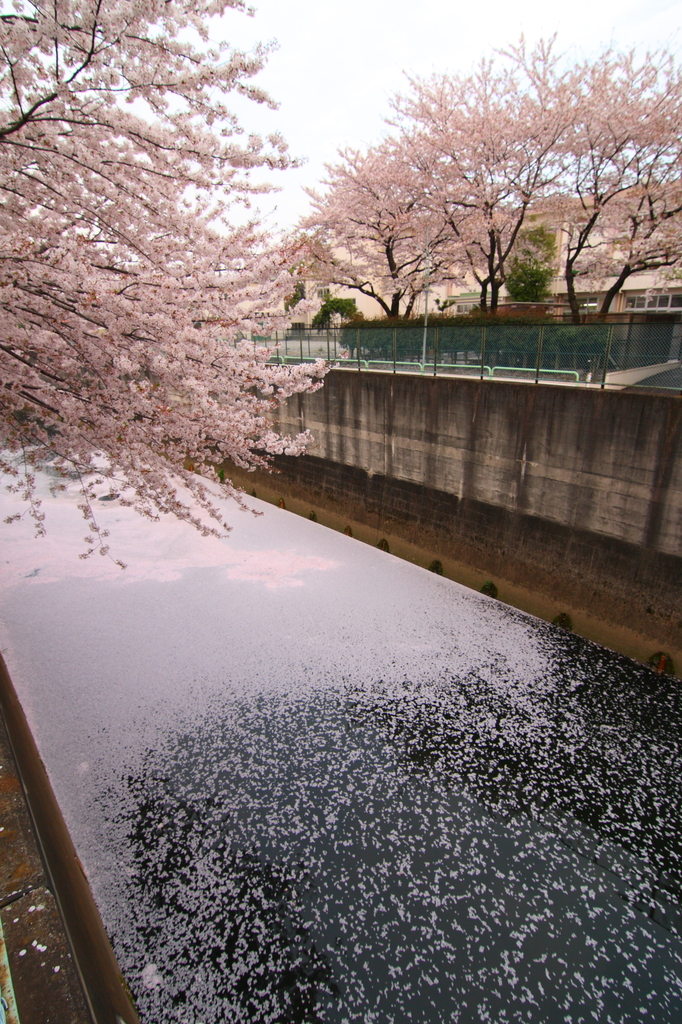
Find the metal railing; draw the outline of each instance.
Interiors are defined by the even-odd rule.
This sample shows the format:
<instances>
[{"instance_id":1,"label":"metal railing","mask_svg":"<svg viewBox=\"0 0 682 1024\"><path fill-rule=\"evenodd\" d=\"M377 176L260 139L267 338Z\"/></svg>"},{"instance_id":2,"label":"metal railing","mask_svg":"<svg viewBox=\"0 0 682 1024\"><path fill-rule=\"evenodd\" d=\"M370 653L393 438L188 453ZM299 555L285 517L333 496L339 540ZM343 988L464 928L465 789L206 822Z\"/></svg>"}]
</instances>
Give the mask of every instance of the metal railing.
<instances>
[{"instance_id":1,"label":"metal railing","mask_svg":"<svg viewBox=\"0 0 682 1024\"><path fill-rule=\"evenodd\" d=\"M428 375L474 376L483 379L507 379L603 387L643 387L682 391L682 322L641 323L595 323L576 325L558 322L538 324L434 325L424 329L423 325L343 327L325 329L295 328L262 337L250 336L249 342L272 349L271 361L286 363L307 362L322 358L336 367L364 372L377 371Z\"/></svg>"}]
</instances>

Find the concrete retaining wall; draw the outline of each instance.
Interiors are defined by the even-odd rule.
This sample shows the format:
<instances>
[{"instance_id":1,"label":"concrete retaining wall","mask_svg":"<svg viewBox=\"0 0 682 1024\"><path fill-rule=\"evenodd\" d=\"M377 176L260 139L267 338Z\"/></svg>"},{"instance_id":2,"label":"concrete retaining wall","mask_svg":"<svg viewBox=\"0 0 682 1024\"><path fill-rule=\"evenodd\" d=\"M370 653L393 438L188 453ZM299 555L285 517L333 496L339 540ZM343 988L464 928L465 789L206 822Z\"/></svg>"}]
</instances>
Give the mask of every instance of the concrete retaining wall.
<instances>
[{"instance_id":1,"label":"concrete retaining wall","mask_svg":"<svg viewBox=\"0 0 682 1024\"><path fill-rule=\"evenodd\" d=\"M321 392L292 398L276 417L277 427L287 433L309 428L317 439L309 457L276 459L281 490L389 531L423 547L482 568L499 577L580 606L602 618L669 641L676 648L682 641L682 400L676 397L515 383L331 371Z\"/></svg>"}]
</instances>

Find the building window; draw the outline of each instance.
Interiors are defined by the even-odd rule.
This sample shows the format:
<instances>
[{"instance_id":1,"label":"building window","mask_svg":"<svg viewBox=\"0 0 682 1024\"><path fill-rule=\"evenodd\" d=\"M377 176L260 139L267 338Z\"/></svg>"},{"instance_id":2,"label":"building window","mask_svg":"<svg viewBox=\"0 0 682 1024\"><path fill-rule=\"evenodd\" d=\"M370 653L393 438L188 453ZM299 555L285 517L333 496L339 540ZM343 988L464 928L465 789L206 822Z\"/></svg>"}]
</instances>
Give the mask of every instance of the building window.
<instances>
[{"instance_id":1,"label":"building window","mask_svg":"<svg viewBox=\"0 0 682 1024\"><path fill-rule=\"evenodd\" d=\"M327 299L330 295L330 288L317 288L317 297L321 299Z\"/></svg>"},{"instance_id":2,"label":"building window","mask_svg":"<svg viewBox=\"0 0 682 1024\"><path fill-rule=\"evenodd\" d=\"M682 308L682 294L660 294L658 295L651 295L629 296L626 301L626 309L655 309Z\"/></svg>"}]
</instances>

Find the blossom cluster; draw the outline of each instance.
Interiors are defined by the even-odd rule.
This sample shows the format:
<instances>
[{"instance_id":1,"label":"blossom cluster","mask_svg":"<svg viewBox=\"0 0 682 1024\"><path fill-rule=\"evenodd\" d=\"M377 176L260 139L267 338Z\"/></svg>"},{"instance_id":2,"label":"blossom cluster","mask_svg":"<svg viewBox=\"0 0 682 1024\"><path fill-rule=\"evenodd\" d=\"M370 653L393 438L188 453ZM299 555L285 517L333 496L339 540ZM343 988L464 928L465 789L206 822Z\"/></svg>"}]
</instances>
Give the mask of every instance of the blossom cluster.
<instances>
[{"instance_id":1,"label":"blossom cluster","mask_svg":"<svg viewBox=\"0 0 682 1024\"><path fill-rule=\"evenodd\" d=\"M61 471L85 478L93 468L144 515L172 512L211 532L192 508L199 504L221 530L226 525L196 471L201 467L233 490L219 468L226 460L247 469L263 466L271 453L301 453L309 439L276 437L267 418L271 408L295 393L319 386L324 366L287 368L268 365L268 352L242 340L279 323L269 313L290 290L296 248L273 245L254 220L233 228L227 218L232 206L269 187L252 179L257 168L284 168L290 162L282 138L246 136L225 103L229 92L245 95L257 103L273 103L251 80L264 64L267 47L247 54L210 42L209 27L230 8L243 9L242 0L130 0L59 0L49 3L15 1L12 13L0 17L0 177L3 200L0 210L0 418L4 451L2 466L31 495L33 465L47 458ZM93 524L87 485L84 481L84 515ZM178 479L191 491L191 503L179 497ZM40 511L29 505L40 527Z\"/></svg>"}]
</instances>

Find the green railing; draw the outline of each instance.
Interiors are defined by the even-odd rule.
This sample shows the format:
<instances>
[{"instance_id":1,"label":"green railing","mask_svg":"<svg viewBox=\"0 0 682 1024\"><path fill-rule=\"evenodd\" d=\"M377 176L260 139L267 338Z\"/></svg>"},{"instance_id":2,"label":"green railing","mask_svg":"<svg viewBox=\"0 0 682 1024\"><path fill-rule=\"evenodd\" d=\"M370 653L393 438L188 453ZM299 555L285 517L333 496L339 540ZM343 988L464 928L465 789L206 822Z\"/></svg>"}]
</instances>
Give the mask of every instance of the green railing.
<instances>
[{"instance_id":1,"label":"green railing","mask_svg":"<svg viewBox=\"0 0 682 1024\"><path fill-rule=\"evenodd\" d=\"M598 323L579 325L552 322L536 325L493 324L475 325L391 326L343 327L324 330L294 329L251 340L253 344L270 348L272 361L292 364L321 358L342 369L370 372L414 373L437 376L445 375L589 385L603 387L650 387L682 391L682 322L658 322L650 323Z\"/></svg>"}]
</instances>

